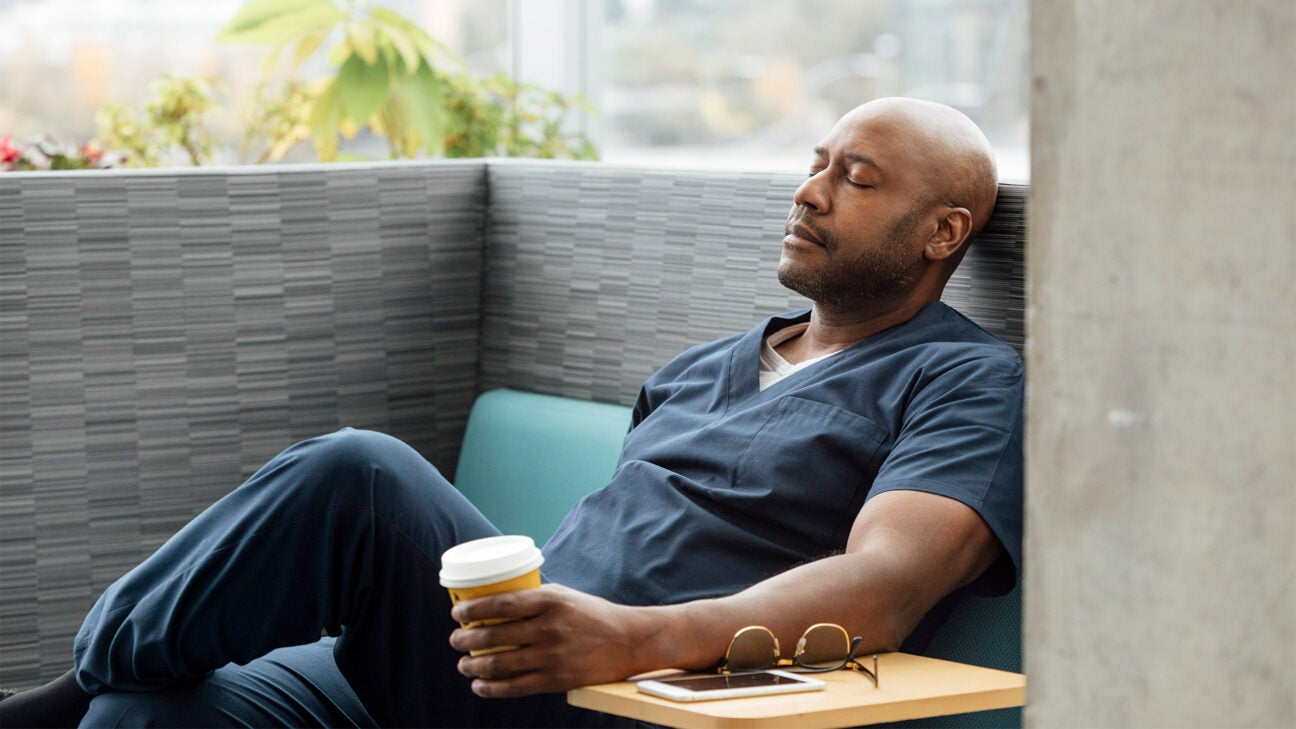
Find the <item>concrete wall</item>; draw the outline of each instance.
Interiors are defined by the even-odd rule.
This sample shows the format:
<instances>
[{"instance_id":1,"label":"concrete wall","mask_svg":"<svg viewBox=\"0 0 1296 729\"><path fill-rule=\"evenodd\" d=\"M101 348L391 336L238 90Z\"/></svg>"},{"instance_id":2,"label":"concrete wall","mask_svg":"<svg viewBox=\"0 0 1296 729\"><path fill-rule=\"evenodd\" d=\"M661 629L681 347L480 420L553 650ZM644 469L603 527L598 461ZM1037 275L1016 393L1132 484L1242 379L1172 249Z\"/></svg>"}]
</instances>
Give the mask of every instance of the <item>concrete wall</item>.
<instances>
[{"instance_id":1,"label":"concrete wall","mask_svg":"<svg viewBox=\"0 0 1296 729\"><path fill-rule=\"evenodd\" d=\"M1025 669L1029 675L1027 726L1296 726L1296 309L1296 3L1289 0L1186 1L1182 0L1037 0L1032 5L1032 188L1028 337L1029 398Z\"/></svg>"}]
</instances>

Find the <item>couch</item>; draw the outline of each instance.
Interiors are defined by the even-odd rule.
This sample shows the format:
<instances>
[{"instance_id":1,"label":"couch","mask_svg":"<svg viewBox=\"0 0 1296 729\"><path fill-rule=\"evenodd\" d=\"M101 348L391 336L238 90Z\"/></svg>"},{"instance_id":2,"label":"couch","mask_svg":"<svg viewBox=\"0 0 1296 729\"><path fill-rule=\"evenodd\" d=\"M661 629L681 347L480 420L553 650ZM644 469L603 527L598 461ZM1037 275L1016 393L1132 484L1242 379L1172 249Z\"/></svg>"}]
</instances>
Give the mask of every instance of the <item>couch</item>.
<instances>
[{"instance_id":1,"label":"couch","mask_svg":"<svg viewBox=\"0 0 1296 729\"><path fill-rule=\"evenodd\" d=\"M408 441L448 475L456 472L470 410L479 394L499 389L626 407L647 375L685 347L749 327L766 315L805 305L773 279L783 224L798 173L664 169L613 164L489 159L215 169L0 174L0 677L0 685L28 685L66 670L72 635L98 592L281 448L294 441L346 425L382 430ZM1003 183L994 217L947 288L945 300L1020 350L1023 345L1026 186ZM1018 669L1021 646L994 641L1005 654L982 664ZM1019 622L1019 602L994 600L999 618ZM976 624L949 640L980 644Z\"/></svg>"}]
</instances>

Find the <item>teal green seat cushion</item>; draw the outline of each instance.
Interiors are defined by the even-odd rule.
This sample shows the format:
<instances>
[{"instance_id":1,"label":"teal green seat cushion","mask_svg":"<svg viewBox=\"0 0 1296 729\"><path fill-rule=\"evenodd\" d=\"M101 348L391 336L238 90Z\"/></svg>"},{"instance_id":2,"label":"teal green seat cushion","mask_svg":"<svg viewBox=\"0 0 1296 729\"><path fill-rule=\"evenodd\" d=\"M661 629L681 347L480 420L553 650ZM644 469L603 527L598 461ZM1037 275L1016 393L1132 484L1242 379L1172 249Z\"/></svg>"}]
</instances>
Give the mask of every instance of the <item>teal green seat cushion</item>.
<instances>
[{"instance_id":1,"label":"teal green seat cushion","mask_svg":"<svg viewBox=\"0 0 1296 729\"><path fill-rule=\"evenodd\" d=\"M925 653L931 657L1013 672L1021 672L1021 631L1022 594L1020 585L1009 594L1001 597L963 597L934 636ZM887 729L1016 729L1022 726L1022 709L1010 708L915 720L885 725Z\"/></svg>"},{"instance_id":2,"label":"teal green seat cushion","mask_svg":"<svg viewBox=\"0 0 1296 729\"><path fill-rule=\"evenodd\" d=\"M484 392L473 404L453 484L504 533L525 534L543 545L578 500L607 484L616 468L622 443L630 425L631 410L627 407L503 389Z\"/></svg>"}]
</instances>

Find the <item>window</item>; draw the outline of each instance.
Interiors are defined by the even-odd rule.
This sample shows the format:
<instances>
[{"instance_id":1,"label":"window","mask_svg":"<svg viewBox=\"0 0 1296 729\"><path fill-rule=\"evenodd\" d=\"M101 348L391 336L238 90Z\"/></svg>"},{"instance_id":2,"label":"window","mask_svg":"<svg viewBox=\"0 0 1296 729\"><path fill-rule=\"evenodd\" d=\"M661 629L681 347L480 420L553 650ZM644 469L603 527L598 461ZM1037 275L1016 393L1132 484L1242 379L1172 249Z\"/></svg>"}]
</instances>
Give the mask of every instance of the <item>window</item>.
<instances>
[{"instance_id":1,"label":"window","mask_svg":"<svg viewBox=\"0 0 1296 729\"><path fill-rule=\"evenodd\" d=\"M810 148L844 112L874 97L900 95L944 102L961 109L983 128L999 153L1001 177L1027 178L1027 0L808 0L800 2L754 3L741 0L609 0L605 5L603 52L605 82L600 105L606 118L602 141L606 159L804 169Z\"/></svg>"},{"instance_id":2,"label":"window","mask_svg":"<svg viewBox=\"0 0 1296 729\"><path fill-rule=\"evenodd\" d=\"M378 0L383 5L414 19L462 58L471 73L483 75L500 71L568 93L585 95L601 112L574 121L595 138L604 159L612 161L802 170L810 148L842 113L872 97L902 94L947 103L963 110L986 131L999 156L1001 178L1028 178L1028 54L1027 0L789 0L781 3L740 0ZM237 12L241 0L0 0L0 70L0 132L26 139L48 132L68 141L84 141L94 134L94 110L109 100L142 107L151 80L161 73L216 75L227 87L251 92L259 77L263 49L220 46L211 41L217 29ZM236 149L241 127L236 109L211 122L216 135Z\"/></svg>"}]
</instances>

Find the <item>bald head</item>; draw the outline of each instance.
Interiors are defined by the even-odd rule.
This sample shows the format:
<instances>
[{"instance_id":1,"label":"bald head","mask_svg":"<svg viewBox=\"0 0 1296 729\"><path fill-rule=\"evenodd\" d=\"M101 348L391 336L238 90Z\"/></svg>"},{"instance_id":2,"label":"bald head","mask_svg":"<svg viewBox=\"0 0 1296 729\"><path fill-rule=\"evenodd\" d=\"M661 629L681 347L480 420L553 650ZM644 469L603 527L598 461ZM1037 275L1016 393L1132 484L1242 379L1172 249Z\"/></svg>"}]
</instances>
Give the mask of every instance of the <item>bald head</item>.
<instances>
[{"instance_id":1,"label":"bald head","mask_svg":"<svg viewBox=\"0 0 1296 729\"><path fill-rule=\"evenodd\" d=\"M937 299L967 250L969 241L984 227L992 212L998 187L990 145L979 129L963 114L947 106L912 99L888 98L866 103L843 116L816 146L808 177L797 187L785 230L778 280L813 301L822 316L841 318L912 315L922 306Z\"/></svg>"},{"instance_id":2,"label":"bald head","mask_svg":"<svg viewBox=\"0 0 1296 729\"><path fill-rule=\"evenodd\" d=\"M991 146L982 132L966 115L947 105L909 98L891 97L868 102L847 113L837 124L883 123L908 158L917 167L931 201L966 208L972 216L972 236L980 231L990 216L998 192L997 173Z\"/></svg>"}]
</instances>

